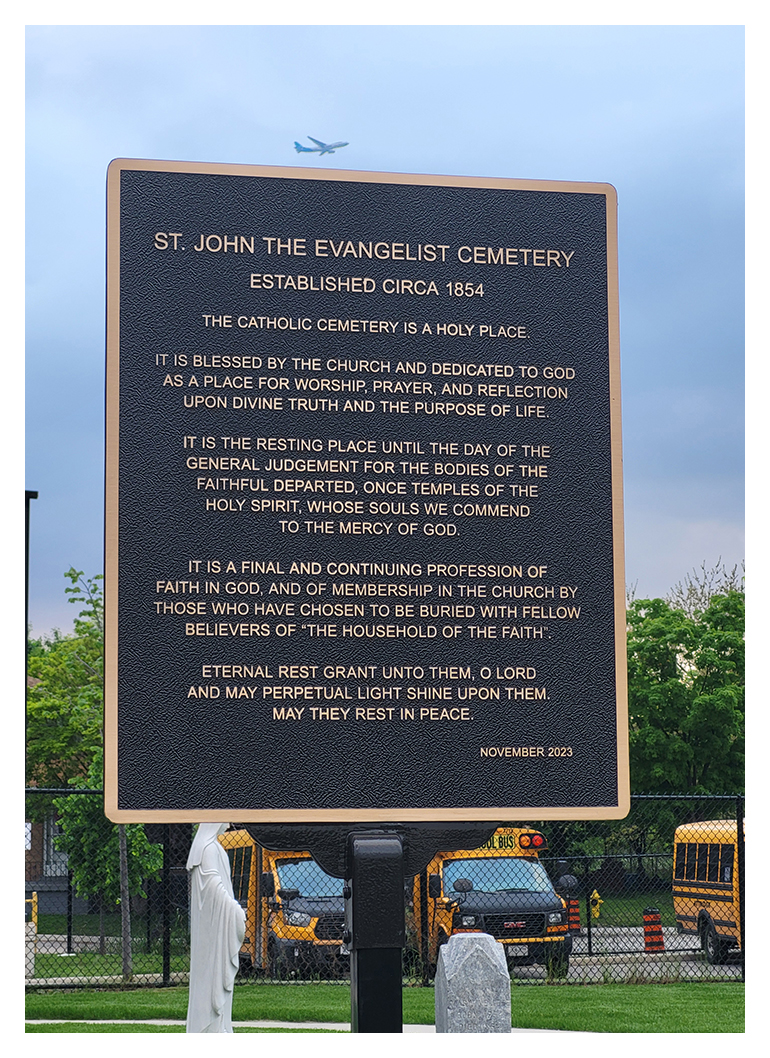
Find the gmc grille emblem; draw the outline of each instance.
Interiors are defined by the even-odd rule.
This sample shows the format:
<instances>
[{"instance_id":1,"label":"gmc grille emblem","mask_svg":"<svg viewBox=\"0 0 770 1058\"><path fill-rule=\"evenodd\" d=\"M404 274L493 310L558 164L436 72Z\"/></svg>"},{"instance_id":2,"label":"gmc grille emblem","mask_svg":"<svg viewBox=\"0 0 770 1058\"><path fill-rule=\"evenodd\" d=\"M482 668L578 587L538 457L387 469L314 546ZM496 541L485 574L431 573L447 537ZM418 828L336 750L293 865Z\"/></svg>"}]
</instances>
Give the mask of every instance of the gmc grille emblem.
<instances>
[{"instance_id":1,"label":"gmc grille emblem","mask_svg":"<svg viewBox=\"0 0 770 1058\"><path fill-rule=\"evenodd\" d=\"M509 921L504 923L504 929L521 929L525 927L525 921Z\"/></svg>"}]
</instances>

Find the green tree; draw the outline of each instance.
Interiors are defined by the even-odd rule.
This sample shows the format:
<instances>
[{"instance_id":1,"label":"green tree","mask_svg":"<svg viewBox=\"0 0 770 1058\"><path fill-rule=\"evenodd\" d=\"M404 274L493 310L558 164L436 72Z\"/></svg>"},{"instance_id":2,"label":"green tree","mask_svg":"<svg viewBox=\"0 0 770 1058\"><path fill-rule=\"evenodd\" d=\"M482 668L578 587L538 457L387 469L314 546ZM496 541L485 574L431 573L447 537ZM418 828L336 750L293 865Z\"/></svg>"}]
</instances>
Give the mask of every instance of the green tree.
<instances>
[{"instance_id":1,"label":"green tree","mask_svg":"<svg viewBox=\"0 0 770 1058\"><path fill-rule=\"evenodd\" d=\"M118 826L105 819L101 797L81 794L56 797L54 802L63 832L55 840L58 848L67 853L69 866L78 895L85 897L101 896L107 905L118 905L121 899L121 887ZM128 878L130 893L145 897L144 882L149 878L157 878L162 864L162 846L149 843L143 824L127 824L125 828L128 857ZM94 790L102 787L103 751L98 750L86 775L71 781L70 785L76 789Z\"/></svg>"},{"instance_id":2,"label":"green tree","mask_svg":"<svg viewBox=\"0 0 770 1058\"><path fill-rule=\"evenodd\" d=\"M29 649L28 674L31 678L27 696L26 784L44 787L64 786L72 778L85 774L103 741L103 653L104 635L102 577L85 578L82 572L71 568L65 575L71 583L65 590L71 603L82 606L71 634L63 635L57 630L50 636L31 640Z\"/></svg>"},{"instance_id":3,"label":"green tree","mask_svg":"<svg viewBox=\"0 0 770 1058\"><path fill-rule=\"evenodd\" d=\"M56 798L53 802L62 830L55 840L57 848L67 853L72 880L80 897L99 897L101 946L104 950L104 911L107 906L120 905L122 929L123 975L127 981L131 975L131 932L128 894L146 896L144 885L147 879L158 879L163 861L163 847L149 842L143 824L114 825L105 818L101 798L84 794L73 794ZM86 774L69 781L74 788L93 790L102 785L103 751L98 749Z\"/></svg>"},{"instance_id":4,"label":"green tree","mask_svg":"<svg viewBox=\"0 0 770 1058\"><path fill-rule=\"evenodd\" d=\"M81 607L70 636L57 632L29 643L28 673L32 678L27 697L27 785L42 787L70 786L76 789L97 790L103 786L104 608L101 574L87 579L82 572L72 568L64 575L71 583L65 590L70 602ZM53 799L29 799L28 819L54 809L63 832L55 839L57 847L66 853L74 884L80 896L99 898L103 941L105 907L120 905L122 924L124 978L131 975L131 953L129 893L144 896L144 881L158 877L162 862L162 847L149 842L143 824L116 825L105 819L101 797L74 794Z\"/></svg>"},{"instance_id":5,"label":"green tree","mask_svg":"<svg viewBox=\"0 0 770 1058\"><path fill-rule=\"evenodd\" d=\"M672 599L633 599L628 608L628 665L631 775L632 791L643 793L709 793L740 792L744 789L745 645L745 603L743 591L733 587L713 594L687 590L687 585Z\"/></svg>"},{"instance_id":6,"label":"green tree","mask_svg":"<svg viewBox=\"0 0 770 1058\"><path fill-rule=\"evenodd\" d=\"M707 608L713 596L726 594L732 591L743 593L743 587L745 567L736 565L729 569L719 559L714 567L707 567L704 561L699 568L689 573L670 590L666 597L666 601L676 608L682 610L691 617Z\"/></svg>"}]
</instances>

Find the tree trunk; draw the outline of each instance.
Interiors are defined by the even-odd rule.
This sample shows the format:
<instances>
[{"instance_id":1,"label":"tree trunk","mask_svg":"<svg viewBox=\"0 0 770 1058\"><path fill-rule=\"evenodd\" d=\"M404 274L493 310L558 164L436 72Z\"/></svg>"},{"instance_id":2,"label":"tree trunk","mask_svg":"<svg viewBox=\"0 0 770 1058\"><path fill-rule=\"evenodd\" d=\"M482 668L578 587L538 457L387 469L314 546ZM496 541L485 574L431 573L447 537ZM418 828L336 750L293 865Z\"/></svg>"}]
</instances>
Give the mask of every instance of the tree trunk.
<instances>
[{"instance_id":1,"label":"tree trunk","mask_svg":"<svg viewBox=\"0 0 770 1058\"><path fill-rule=\"evenodd\" d=\"M127 848L126 840L125 825L119 824L119 831L121 914L122 940L122 969L123 979L125 983L129 982L132 976L131 929L130 916L130 903L128 879Z\"/></svg>"}]
</instances>

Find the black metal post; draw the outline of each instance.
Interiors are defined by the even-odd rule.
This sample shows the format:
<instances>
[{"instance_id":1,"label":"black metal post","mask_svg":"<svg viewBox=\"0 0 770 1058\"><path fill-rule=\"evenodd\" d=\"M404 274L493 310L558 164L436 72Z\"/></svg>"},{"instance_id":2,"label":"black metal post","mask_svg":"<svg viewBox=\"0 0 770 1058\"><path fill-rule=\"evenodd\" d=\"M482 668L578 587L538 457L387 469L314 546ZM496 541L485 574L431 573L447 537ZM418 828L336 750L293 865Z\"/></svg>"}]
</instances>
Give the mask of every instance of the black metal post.
<instances>
[{"instance_id":1,"label":"black metal post","mask_svg":"<svg viewBox=\"0 0 770 1058\"><path fill-rule=\"evenodd\" d=\"M742 979L745 983L745 968L746 964L745 953L745 857L744 830L744 799L741 795L736 800L736 847L738 866L739 921L739 928L741 959L741 973Z\"/></svg>"},{"instance_id":2,"label":"black metal post","mask_svg":"<svg viewBox=\"0 0 770 1058\"><path fill-rule=\"evenodd\" d=\"M156 889L154 884L147 883L146 913L145 918L145 950L148 955L152 953L152 908L153 898L156 894Z\"/></svg>"},{"instance_id":3,"label":"black metal post","mask_svg":"<svg viewBox=\"0 0 770 1058\"><path fill-rule=\"evenodd\" d=\"M68 869L67 878L67 954L72 954L73 950L73 886L72 871Z\"/></svg>"},{"instance_id":4,"label":"black metal post","mask_svg":"<svg viewBox=\"0 0 770 1058\"><path fill-rule=\"evenodd\" d=\"M592 949L592 917L591 896L587 887L586 889L586 907L587 929L587 952L589 956L593 954Z\"/></svg>"},{"instance_id":5,"label":"black metal post","mask_svg":"<svg viewBox=\"0 0 770 1058\"><path fill-rule=\"evenodd\" d=\"M28 625L29 573L29 538L30 516L30 500L38 498L38 492L25 490L25 689L25 735L27 724L26 706L28 677Z\"/></svg>"},{"instance_id":6,"label":"black metal post","mask_svg":"<svg viewBox=\"0 0 770 1058\"><path fill-rule=\"evenodd\" d=\"M404 852L401 837L395 834L370 831L349 834L345 894L345 941L351 949L351 1028L353 1032L382 1033L399 1033L403 1032L402 963L405 934L404 875Z\"/></svg>"},{"instance_id":7,"label":"black metal post","mask_svg":"<svg viewBox=\"0 0 770 1058\"><path fill-rule=\"evenodd\" d=\"M163 955L162 982L164 986L170 985L171 909L170 876L170 824L164 824L163 829L162 895L162 933L163 939L162 943Z\"/></svg>"},{"instance_id":8,"label":"black metal post","mask_svg":"<svg viewBox=\"0 0 770 1058\"><path fill-rule=\"evenodd\" d=\"M430 932L428 918L428 873L426 868L419 874L420 885L419 928L422 980L423 986L428 986L430 978ZM415 913L419 909L415 908Z\"/></svg>"}]
</instances>

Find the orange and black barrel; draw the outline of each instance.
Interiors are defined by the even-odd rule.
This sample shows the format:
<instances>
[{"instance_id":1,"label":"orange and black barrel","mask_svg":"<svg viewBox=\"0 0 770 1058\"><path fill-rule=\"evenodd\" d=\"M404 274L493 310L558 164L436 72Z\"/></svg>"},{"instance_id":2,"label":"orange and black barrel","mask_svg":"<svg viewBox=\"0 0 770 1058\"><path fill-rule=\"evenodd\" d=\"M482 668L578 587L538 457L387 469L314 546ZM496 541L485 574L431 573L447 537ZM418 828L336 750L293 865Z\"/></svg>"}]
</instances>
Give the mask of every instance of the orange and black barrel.
<instances>
[{"instance_id":1,"label":"orange and black barrel","mask_svg":"<svg viewBox=\"0 0 770 1058\"><path fill-rule=\"evenodd\" d=\"M643 910L644 929L645 953L658 953L665 951L660 912L658 908L648 907Z\"/></svg>"},{"instance_id":2,"label":"orange and black barrel","mask_svg":"<svg viewBox=\"0 0 770 1058\"><path fill-rule=\"evenodd\" d=\"M556 892L565 900L568 922L568 933L579 935L581 931L580 914L580 904L578 894L579 882L575 876L569 873L567 861L560 859L557 863L558 879L556 883Z\"/></svg>"},{"instance_id":3,"label":"orange and black barrel","mask_svg":"<svg viewBox=\"0 0 770 1058\"><path fill-rule=\"evenodd\" d=\"M566 898L568 910L568 931L570 934L579 935L581 931L580 906L579 899L576 897L570 896Z\"/></svg>"}]
</instances>

